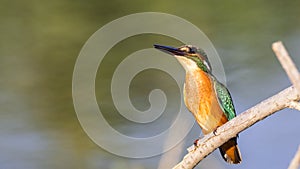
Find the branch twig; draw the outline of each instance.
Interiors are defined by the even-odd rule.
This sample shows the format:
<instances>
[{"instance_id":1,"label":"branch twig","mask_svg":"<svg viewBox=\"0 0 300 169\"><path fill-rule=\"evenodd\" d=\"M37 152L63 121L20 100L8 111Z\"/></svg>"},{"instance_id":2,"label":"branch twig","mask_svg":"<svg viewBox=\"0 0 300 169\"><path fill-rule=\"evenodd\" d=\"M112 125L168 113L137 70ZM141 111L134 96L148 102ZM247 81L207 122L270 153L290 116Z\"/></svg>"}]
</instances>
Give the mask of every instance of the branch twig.
<instances>
[{"instance_id":1,"label":"branch twig","mask_svg":"<svg viewBox=\"0 0 300 169\"><path fill-rule=\"evenodd\" d=\"M300 164L300 146L299 146L297 151L288 168L289 169L298 169Z\"/></svg>"},{"instance_id":2,"label":"branch twig","mask_svg":"<svg viewBox=\"0 0 300 169\"><path fill-rule=\"evenodd\" d=\"M292 107L298 109L298 105L294 104L300 100L300 79L299 73L284 47L281 42L276 42L272 46L285 71L286 71L294 86L292 86L269 98L265 100L253 107L247 110L225 124L221 126L213 133L208 134L202 139L198 141L199 145L187 154L180 163L179 163L172 169L189 169L195 167L199 162L213 151L223 144L231 138L235 137L237 134L263 119L278 111L287 107Z\"/></svg>"},{"instance_id":3,"label":"branch twig","mask_svg":"<svg viewBox=\"0 0 300 169\"><path fill-rule=\"evenodd\" d=\"M300 94L300 74L297 69L295 65L281 41L279 41L274 43L273 42L272 48L276 55L282 66L286 72L289 78L293 85L297 90L298 94Z\"/></svg>"}]
</instances>

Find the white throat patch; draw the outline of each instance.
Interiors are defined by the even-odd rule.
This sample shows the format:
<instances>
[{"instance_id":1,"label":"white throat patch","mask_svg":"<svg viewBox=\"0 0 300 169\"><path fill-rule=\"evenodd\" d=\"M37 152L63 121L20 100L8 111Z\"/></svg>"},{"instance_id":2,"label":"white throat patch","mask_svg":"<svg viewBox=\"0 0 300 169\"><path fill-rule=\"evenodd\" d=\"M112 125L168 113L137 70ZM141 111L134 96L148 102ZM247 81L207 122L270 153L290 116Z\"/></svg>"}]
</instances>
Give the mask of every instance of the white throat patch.
<instances>
[{"instance_id":1,"label":"white throat patch","mask_svg":"<svg viewBox=\"0 0 300 169\"><path fill-rule=\"evenodd\" d=\"M185 57L179 56L177 56L175 55L176 58L184 68L186 72L198 70L199 68L196 63L192 60Z\"/></svg>"},{"instance_id":2,"label":"white throat patch","mask_svg":"<svg viewBox=\"0 0 300 169\"><path fill-rule=\"evenodd\" d=\"M192 60L185 57L179 56L177 56L175 55L176 58L181 64L187 72L189 71L193 71L199 69L198 65ZM211 71L211 69L208 63L204 60L203 59L203 64L206 66L209 71Z\"/></svg>"}]
</instances>

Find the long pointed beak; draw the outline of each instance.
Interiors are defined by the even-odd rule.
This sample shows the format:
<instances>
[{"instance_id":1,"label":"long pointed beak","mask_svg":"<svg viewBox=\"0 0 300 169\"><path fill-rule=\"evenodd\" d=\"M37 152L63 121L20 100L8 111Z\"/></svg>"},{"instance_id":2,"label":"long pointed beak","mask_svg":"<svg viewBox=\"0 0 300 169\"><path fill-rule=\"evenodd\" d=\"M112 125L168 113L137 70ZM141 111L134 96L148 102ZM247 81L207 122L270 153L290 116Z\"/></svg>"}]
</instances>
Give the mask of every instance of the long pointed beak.
<instances>
[{"instance_id":1,"label":"long pointed beak","mask_svg":"<svg viewBox=\"0 0 300 169\"><path fill-rule=\"evenodd\" d=\"M182 51L177 48L169 46L165 46L156 44L154 44L154 48L155 48L164 52L172 55L183 56L185 55L185 52Z\"/></svg>"}]
</instances>

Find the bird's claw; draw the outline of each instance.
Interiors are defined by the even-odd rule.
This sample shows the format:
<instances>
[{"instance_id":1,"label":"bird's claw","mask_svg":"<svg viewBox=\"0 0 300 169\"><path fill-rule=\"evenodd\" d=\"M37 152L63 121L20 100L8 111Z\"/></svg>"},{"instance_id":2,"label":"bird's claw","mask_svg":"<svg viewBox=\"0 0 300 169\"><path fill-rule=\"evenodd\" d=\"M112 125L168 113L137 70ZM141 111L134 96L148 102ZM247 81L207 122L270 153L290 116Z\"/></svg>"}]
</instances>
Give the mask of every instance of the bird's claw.
<instances>
[{"instance_id":1,"label":"bird's claw","mask_svg":"<svg viewBox=\"0 0 300 169\"><path fill-rule=\"evenodd\" d=\"M193 144L194 144L195 147L198 147L198 143L199 139L196 139Z\"/></svg>"},{"instance_id":2,"label":"bird's claw","mask_svg":"<svg viewBox=\"0 0 300 169\"><path fill-rule=\"evenodd\" d=\"M216 128L213 132L214 136L217 136L217 129L219 128Z\"/></svg>"},{"instance_id":3,"label":"bird's claw","mask_svg":"<svg viewBox=\"0 0 300 169\"><path fill-rule=\"evenodd\" d=\"M194 145L190 147L186 150L189 152L191 152L195 151L198 146L198 143L199 139L196 139L193 144Z\"/></svg>"}]
</instances>

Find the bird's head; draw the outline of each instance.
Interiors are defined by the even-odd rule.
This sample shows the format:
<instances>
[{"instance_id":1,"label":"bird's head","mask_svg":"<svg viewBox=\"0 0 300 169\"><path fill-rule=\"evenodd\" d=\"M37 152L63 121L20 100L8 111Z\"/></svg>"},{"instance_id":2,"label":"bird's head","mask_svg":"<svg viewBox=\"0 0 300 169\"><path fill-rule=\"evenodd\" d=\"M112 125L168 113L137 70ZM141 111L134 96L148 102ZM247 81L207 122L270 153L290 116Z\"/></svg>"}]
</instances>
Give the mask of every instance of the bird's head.
<instances>
[{"instance_id":1,"label":"bird's head","mask_svg":"<svg viewBox=\"0 0 300 169\"><path fill-rule=\"evenodd\" d=\"M185 45L178 47L179 48L174 47L159 45L154 45L154 48L158 49L162 51L172 55L176 57L176 58L182 65L186 71L197 69L201 68L200 69L205 72L210 73L211 71L211 66L208 60L206 53L202 49L189 45Z\"/></svg>"}]
</instances>

